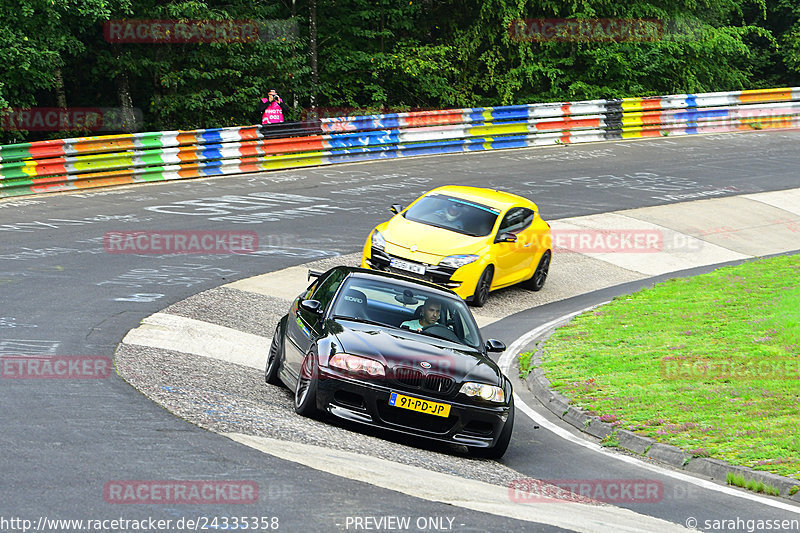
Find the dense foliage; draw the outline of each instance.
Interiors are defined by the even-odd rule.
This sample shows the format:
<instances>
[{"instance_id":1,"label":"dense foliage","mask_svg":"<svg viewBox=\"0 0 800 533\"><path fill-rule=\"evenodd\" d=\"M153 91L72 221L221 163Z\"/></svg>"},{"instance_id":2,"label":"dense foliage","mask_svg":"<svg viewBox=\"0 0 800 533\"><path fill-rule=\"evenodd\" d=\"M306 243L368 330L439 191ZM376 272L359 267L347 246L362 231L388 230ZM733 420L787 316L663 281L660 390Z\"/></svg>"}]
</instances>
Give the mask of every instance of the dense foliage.
<instances>
[{"instance_id":1,"label":"dense foliage","mask_svg":"<svg viewBox=\"0 0 800 533\"><path fill-rule=\"evenodd\" d=\"M637 0L623 3L607 0L285 0L0 0L0 108L49 107L131 107L141 109L145 131L255 124L258 99L275 86L300 119L311 104L343 113L384 109L438 108L729 90L796 85L800 74L800 5L794 0ZM111 42L103 26L112 20L160 20L287 21L296 28L296 33L269 33L252 42ZM536 38L537 33L516 21L527 19L643 20L656 22L660 31L648 38ZM62 136L75 132L1 132L0 142ZM314 19L316 39L309 30Z\"/></svg>"}]
</instances>

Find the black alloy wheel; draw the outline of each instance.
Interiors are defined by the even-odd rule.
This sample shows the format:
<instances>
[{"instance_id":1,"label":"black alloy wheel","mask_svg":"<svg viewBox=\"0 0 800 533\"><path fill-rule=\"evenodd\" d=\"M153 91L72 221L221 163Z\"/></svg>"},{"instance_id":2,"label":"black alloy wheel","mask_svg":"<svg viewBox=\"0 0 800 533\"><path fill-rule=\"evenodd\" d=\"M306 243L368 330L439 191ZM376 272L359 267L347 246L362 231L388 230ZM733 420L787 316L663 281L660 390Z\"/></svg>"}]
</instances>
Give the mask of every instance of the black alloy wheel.
<instances>
[{"instance_id":1,"label":"black alloy wheel","mask_svg":"<svg viewBox=\"0 0 800 533\"><path fill-rule=\"evenodd\" d=\"M317 379L318 379L315 362L316 358L313 354L307 354L302 363L295 393L295 411L302 416L311 417L317 413L316 402Z\"/></svg>"},{"instance_id":2,"label":"black alloy wheel","mask_svg":"<svg viewBox=\"0 0 800 533\"><path fill-rule=\"evenodd\" d=\"M493 268L491 265L486 267L478 281L474 295L469 303L474 307L483 307L487 300L489 295L493 274Z\"/></svg>"},{"instance_id":3,"label":"black alloy wheel","mask_svg":"<svg viewBox=\"0 0 800 533\"><path fill-rule=\"evenodd\" d=\"M274 385L280 385L281 382L278 376L278 372L280 364L280 355L282 343L281 340L281 331L280 324L277 325L267 357L265 372L265 382Z\"/></svg>"},{"instance_id":4,"label":"black alloy wheel","mask_svg":"<svg viewBox=\"0 0 800 533\"><path fill-rule=\"evenodd\" d=\"M538 291L542 289L548 276L551 259L551 254L549 250L543 254L535 271L532 277L522 285L526 288L533 291Z\"/></svg>"}]
</instances>

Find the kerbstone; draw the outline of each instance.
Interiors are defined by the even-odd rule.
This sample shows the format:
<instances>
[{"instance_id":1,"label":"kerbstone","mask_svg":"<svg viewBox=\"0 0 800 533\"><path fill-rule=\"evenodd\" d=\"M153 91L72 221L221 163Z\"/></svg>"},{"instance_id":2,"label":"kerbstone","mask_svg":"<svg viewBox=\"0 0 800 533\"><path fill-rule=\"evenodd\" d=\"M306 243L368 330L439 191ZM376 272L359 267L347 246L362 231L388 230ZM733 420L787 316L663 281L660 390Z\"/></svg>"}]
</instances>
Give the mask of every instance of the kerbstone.
<instances>
[{"instance_id":1,"label":"kerbstone","mask_svg":"<svg viewBox=\"0 0 800 533\"><path fill-rule=\"evenodd\" d=\"M654 443L646 454L650 458L664 462L668 464L682 468L691 458L691 455L674 446L658 443Z\"/></svg>"},{"instance_id":2,"label":"kerbstone","mask_svg":"<svg viewBox=\"0 0 800 533\"><path fill-rule=\"evenodd\" d=\"M656 441L650 438L641 436L626 430L622 430L617 433L617 437L619 442L619 447L640 454L645 454Z\"/></svg>"}]
</instances>

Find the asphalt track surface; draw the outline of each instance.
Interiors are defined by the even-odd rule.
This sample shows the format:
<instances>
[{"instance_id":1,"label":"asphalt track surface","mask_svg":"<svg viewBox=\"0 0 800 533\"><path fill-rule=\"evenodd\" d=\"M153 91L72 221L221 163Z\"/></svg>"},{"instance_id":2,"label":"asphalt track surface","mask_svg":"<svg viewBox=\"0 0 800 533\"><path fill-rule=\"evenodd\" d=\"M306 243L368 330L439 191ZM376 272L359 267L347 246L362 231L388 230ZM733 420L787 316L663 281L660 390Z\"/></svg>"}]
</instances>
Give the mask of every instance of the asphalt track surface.
<instances>
[{"instance_id":1,"label":"asphalt track surface","mask_svg":"<svg viewBox=\"0 0 800 533\"><path fill-rule=\"evenodd\" d=\"M436 185L457 184L495 187L534 198L546 220L702 199L799 187L797 146L800 131L779 131L527 149L347 165L16 199L0 202L0 355L112 356L122 337L145 317L191 295L232 281L360 249L369 228L387 218L389 203L405 204ZM334 476L264 454L198 428L162 410L116 376L99 380L0 380L2 464L0 517L36 520L40 517L87 519L204 516L278 516L283 531L346 531L346 516L451 517L457 531L532 531L532 524L419 499ZM102 490L110 480L253 480L261 487L259 504L241 505L180 506L107 503ZM102 243L108 231L228 230L257 231L261 248L257 254L192 256L108 254ZM538 479L604 479L608 460L569 445L518 416L511 448L501 463ZM684 487L667 480L673 492L659 504L637 504L631 509L682 524L691 515L699 519L797 519L797 514L740 498ZM511 339L540 323L608 297L611 292L568 300L529 311L523 328L506 319L486 327L487 335ZM630 479L642 478L642 471L630 466ZM536 524L535 530L557 530Z\"/></svg>"}]
</instances>

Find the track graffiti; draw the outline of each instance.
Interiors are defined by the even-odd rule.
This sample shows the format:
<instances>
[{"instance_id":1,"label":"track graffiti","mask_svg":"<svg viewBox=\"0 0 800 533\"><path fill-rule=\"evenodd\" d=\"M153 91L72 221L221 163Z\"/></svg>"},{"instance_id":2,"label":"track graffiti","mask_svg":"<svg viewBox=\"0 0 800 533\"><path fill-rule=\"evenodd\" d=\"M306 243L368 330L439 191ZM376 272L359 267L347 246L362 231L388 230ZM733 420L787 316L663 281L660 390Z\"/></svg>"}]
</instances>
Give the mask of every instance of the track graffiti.
<instances>
[{"instance_id":1,"label":"track graffiti","mask_svg":"<svg viewBox=\"0 0 800 533\"><path fill-rule=\"evenodd\" d=\"M0 339L0 354L19 355L56 355L60 342L52 340L30 339Z\"/></svg>"},{"instance_id":2,"label":"track graffiti","mask_svg":"<svg viewBox=\"0 0 800 533\"><path fill-rule=\"evenodd\" d=\"M109 280L96 283L97 286L117 286L129 288L141 288L153 286L190 287L214 280L225 279L240 272L234 270L219 268L212 265L191 263L185 263L181 265L162 265L156 268L144 268L132 269Z\"/></svg>"},{"instance_id":3,"label":"track graffiti","mask_svg":"<svg viewBox=\"0 0 800 533\"><path fill-rule=\"evenodd\" d=\"M128 223L141 223L151 219L142 219L133 214L126 214L124 215L99 215L77 219L69 219L51 218L39 221L22 222L18 222L7 224L0 224L0 231L20 232L29 233L42 230L50 230L73 226L81 226L112 221Z\"/></svg>"}]
</instances>

